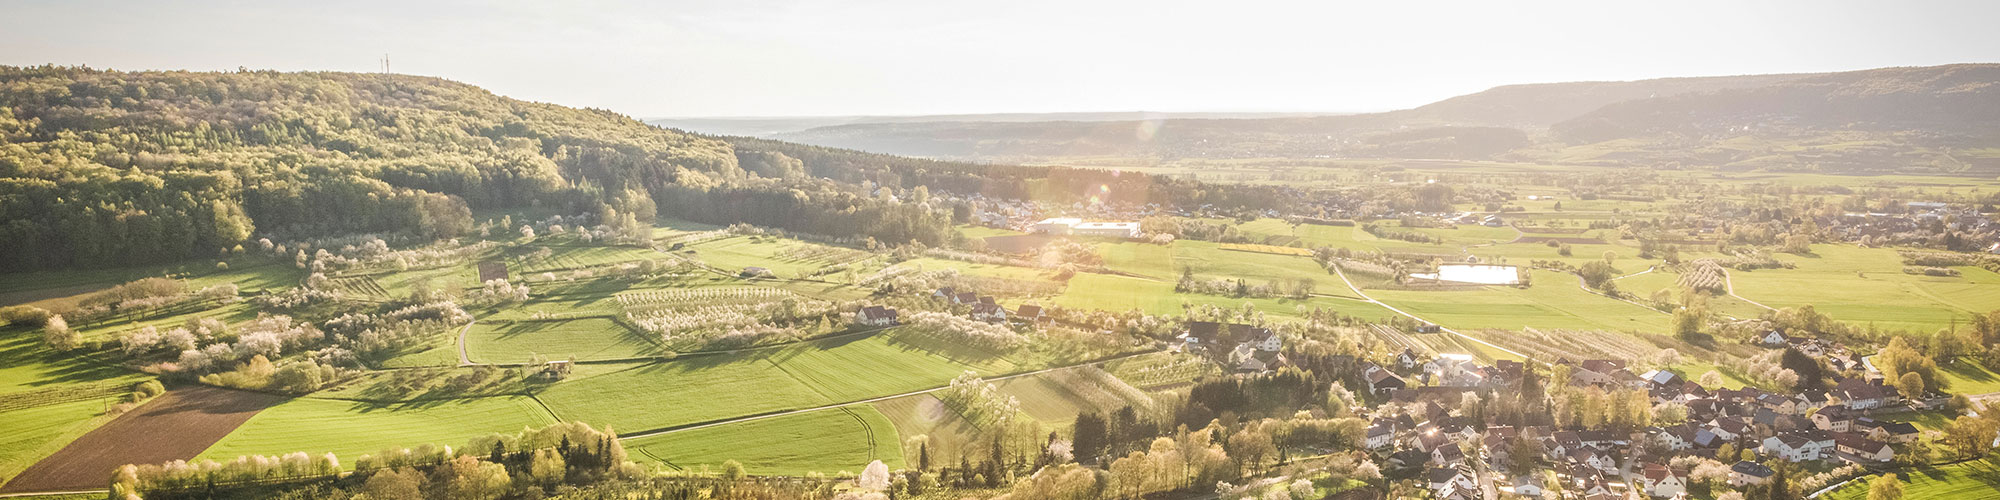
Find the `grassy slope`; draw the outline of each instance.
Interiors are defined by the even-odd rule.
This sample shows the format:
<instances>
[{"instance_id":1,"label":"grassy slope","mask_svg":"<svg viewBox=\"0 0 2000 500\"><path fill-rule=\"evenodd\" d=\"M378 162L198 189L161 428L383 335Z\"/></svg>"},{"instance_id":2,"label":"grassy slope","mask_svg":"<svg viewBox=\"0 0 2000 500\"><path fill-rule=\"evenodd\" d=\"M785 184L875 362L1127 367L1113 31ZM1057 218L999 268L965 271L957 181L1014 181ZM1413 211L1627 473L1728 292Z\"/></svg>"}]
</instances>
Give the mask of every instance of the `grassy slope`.
<instances>
[{"instance_id":1,"label":"grassy slope","mask_svg":"<svg viewBox=\"0 0 2000 500\"><path fill-rule=\"evenodd\" d=\"M1989 460L1982 460L1959 464L1900 472L1906 498L1923 499L1987 499L2000 498L2000 466ZM1832 500L1866 499L1868 495L1868 480L1857 480L1838 490L1829 493L1823 497Z\"/></svg>"},{"instance_id":2,"label":"grassy slope","mask_svg":"<svg viewBox=\"0 0 2000 500\"><path fill-rule=\"evenodd\" d=\"M1903 274L1900 256L1893 249L1874 249L1843 245L1813 245L1814 256L1779 254L1776 258L1796 264L1796 269L1770 269L1731 273L1738 294L1773 307L1792 307L1811 305L1820 312L1839 320L1888 329L1908 329L1921 333L1930 333L1946 327L1969 312L2000 309L2000 276L1981 270L1964 270L1961 277L1932 277Z\"/></svg>"},{"instance_id":3,"label":"grassy slope","mask_svg":"<svg viewBox=\"0 0 2000 500\"><path fill-rule=\"evenodd\" d=\"M201 454L201 458L220 461L251 454L281 454L300 450L315 454L334 451L349 468L356 457L394 447L411 447L427 443L458 447L473 438L489 433L518 431L525 427L541 427L555 422L551 415L528 397L498 397L420 402L385 406L351 401L307 398L295 399L265 410Z\"/></svg>"},{"instance_id":4,"label":"grassy slope","mask_svg":"<svg viewBox=\"0 0 2000 500\"><path fill-rule=\"evenodd\" d=\"M573 356L580 360L632 358L659 354L658 345L650 336L635 332L608 318L593 317L556 321L526 321L507 323L476 323L466 338L468 354L476 362L500 363L523 362L538 354L549 359L560 359Z\"/></svg>"},{"instance_id":5,"label":"grassy slope","mask_svg":"<svg viewBox=\"0 0 2000 500\"><path fill-rule=\"evenodd\" d=\"M633 440L626 445L634 460L662 460L676 466L697 470L704 465L711 471L719 471L724 461L737 460L751 474L803 475L815 471L831 475L844 471L858 473L872 460L881 460L892 470L904 467L899 435L889 419L871 407L863 405L846 409L826 410L713 427Z\"/></svg>"},{"instance_id":6,"label":"grassy slope","mask_svg":"<svg viewBox=\"0 0 2000 500\"><path fill-rule=\"evenodd\" d=\"M1639 306L1579 290L1575 276L1549 271L1535 271L1532 287L1524 289L1509 287L1487 287L1471 290L1438 291L1422 290L1371 290L1371 296L1416 315L1452 328L1484 328L1517 329L1528 327L1547 329L1596 329L1616 331L1666 332L1669 327L1668 316Z\"/></svg>"}]
</instances>

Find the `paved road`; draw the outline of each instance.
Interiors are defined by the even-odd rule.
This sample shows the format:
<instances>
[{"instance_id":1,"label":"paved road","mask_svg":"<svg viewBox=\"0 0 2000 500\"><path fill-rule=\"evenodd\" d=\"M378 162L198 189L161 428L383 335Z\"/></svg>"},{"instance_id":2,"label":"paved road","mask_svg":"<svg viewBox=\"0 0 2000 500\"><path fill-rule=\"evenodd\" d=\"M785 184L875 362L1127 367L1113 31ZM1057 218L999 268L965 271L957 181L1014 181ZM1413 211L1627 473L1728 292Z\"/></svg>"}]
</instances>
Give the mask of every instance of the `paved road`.
<instances>
[{"instance_id":1,"label":"paved road","mask_svg":"<svg viewBox=\"0 0 2000 500\"><path fill-rule=\"evenodd\" d=\"M1359 288L1353 285L1351 281L1336 264L1333 268L1344 284L1367 302L1383 307L1391 311L1418 321L1439 326L1440 331L1460 337L1524 359L1531 359L1529 356L1486 341L1481 339L1464 334L1399 309L1369 296Z\"/></svg>"}]
</instances>

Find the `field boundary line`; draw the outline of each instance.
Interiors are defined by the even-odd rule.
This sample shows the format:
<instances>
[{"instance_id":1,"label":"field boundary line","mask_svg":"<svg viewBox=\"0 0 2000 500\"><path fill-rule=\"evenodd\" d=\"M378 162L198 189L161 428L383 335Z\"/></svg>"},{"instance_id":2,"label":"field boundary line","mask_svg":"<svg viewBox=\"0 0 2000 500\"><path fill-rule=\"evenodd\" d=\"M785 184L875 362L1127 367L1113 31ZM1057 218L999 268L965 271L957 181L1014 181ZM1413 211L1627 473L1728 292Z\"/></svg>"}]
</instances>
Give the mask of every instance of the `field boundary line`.
<instances>
[{"instance_id":1,"label":"field boundary line","mask_svg":"<svg viewBox=\"0 0 2000 500\"><path fill-rule=\"evenodd\" d=\"M1767 310L1776 311L1777 309L1737 294L1736 290L1733 284L1733 273L1725 268L1721 270L1725 279L1725 285L1728 290L1728 295L1748 303Z\"/></svg>"}]
</instances>

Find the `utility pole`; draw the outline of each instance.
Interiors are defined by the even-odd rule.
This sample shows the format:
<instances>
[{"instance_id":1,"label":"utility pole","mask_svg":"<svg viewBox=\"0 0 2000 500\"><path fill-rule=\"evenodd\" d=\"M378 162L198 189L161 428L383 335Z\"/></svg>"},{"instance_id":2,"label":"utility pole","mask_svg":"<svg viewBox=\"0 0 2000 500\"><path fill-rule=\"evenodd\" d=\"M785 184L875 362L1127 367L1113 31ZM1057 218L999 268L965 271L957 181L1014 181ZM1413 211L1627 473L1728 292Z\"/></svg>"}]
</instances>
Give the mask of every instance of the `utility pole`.
<instances>
[{"instance_id":1,"label":"utility pole","mask_svg":"<svg viewBox=\"0 0 2000 500\"><path fill-rule=\"evenodd\" d=\"M390 60L388 54L385 53L382 57L380 61L381 65L381 71L385 74L390 73Z\"/></svg>"}]
</instances>

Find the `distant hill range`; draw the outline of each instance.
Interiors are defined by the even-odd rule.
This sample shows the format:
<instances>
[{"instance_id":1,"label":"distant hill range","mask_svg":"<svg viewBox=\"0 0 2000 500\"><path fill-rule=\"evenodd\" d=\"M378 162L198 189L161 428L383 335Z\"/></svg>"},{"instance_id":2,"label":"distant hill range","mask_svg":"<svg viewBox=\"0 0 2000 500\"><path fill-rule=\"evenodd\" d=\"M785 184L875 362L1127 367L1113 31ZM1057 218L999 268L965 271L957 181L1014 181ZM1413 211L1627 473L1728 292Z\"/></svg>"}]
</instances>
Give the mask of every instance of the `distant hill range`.
<instances>
[{"instance_id":1,"label":"distant hill range","mask_svg":"<svg viewBox=\"0 0 2000 500\"><path fill-rule=\"evenodd\" d=\"M1011 113L887 116L758 117L702 117L645 119L647 124L712 135L765 137L817 128L850 125L894 123L961 122L1093 122L1199 118L1250 119L1347 114L1334 112L1168 112L1133 111L1127 112Z\"/></svg>"},{"instance_id":2,"label":"distant hill range","mask_svg":"<svg viewBox=\"0 0 2000 500\"><path fill-rule=\"evenodd\" d=\"M1974 175L2000 175L2000 64L1963 64L1914 68L1891 68L1835 73L1672 78L1622 82L1586 82L1509 85L1405 110L1363 114L1258 116L1094 113L1074 115L979 115L803 119L732 120L733 130L691 119L652 122L706 133L760 136L794 142L902 155L996 162L1042 161L1091 156L1124 156L1166 160L1208 158L1316 158L1323 157L1494 160L1583 164L1863 173L1904 172Z\"/></svg>"}]
</instances>

